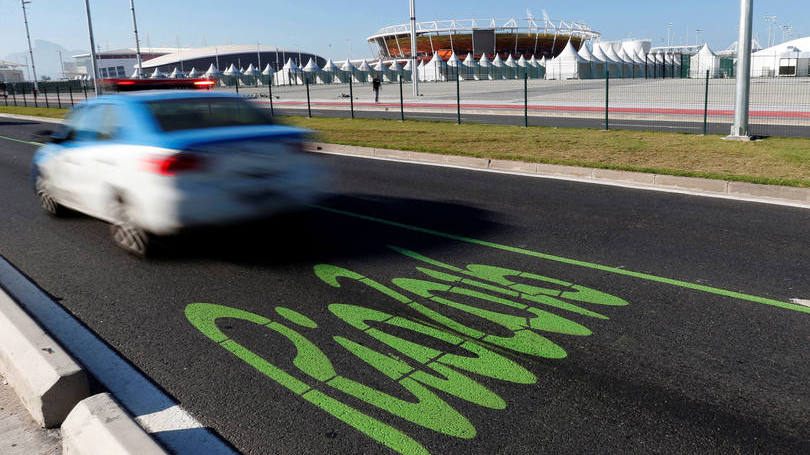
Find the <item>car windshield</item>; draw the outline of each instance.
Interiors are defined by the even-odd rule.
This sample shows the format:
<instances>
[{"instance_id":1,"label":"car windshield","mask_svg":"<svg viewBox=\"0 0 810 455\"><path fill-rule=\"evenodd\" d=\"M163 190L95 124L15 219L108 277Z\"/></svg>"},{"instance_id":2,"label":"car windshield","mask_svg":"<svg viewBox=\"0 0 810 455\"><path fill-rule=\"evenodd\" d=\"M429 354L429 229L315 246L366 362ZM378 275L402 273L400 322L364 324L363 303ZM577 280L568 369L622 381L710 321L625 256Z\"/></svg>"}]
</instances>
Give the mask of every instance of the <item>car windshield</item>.
<instances>
[{"instance_id":1,"label":"car windshield","mask_svg":"<svg viewBox=\"0 0 810 455\"><path fill-rule=\"evenodd\" d=\"M223 97L219 98L208 97L204 98L169 99L145 102L161 129L166 132L184 130L238 126L267 125L272 123L269 116L259 109L240 99Z\"/></svg>"}]
</instances>

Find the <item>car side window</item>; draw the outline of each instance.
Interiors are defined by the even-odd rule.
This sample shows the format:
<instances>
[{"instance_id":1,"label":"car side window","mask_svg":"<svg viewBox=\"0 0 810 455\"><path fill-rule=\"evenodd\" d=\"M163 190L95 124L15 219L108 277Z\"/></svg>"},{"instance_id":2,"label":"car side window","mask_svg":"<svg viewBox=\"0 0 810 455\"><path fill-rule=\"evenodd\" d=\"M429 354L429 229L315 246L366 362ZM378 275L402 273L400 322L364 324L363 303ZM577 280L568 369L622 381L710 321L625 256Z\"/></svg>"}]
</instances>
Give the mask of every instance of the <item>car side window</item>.
<instances>
[{"instance_id":1,"label":"car side window","mask_svg":"<svg viewBox=\"0 0 810 455\"><path fill-rule=\"evenodd\" d=\"M74 136L76 141L84 142L89 141L95 141L98 137L102 114L105 106L101 105L92 105L84 108L79 116L75 121L74 126L75 132Z\"/></svg>"},{"instance_id":2,"label":"car side window","mask_svg":"<svg viewBox=\"0 0 810 455\"><path fill-rule=\"evenodd\" d=\"M119 138L121 133L121 126L119 108L113 105L105 105L101 111L101 118L98 127L98 131L97 140L103 141L108 140L113 140Z\"/></svg>"}]
</instances>

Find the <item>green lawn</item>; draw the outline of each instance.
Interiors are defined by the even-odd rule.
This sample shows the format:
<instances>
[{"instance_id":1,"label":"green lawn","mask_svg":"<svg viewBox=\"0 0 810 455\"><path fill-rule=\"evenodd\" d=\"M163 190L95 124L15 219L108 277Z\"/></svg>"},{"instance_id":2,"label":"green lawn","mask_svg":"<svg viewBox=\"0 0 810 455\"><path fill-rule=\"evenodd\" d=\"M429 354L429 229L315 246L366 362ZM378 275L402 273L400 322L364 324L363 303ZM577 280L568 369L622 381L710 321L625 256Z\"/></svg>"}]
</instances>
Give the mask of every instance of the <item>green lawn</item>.
<instances>
[{"instance_id":1,"label":"green lawn","mask_svg":"<svg viewBox=\"0 0 810 455\"><path fill-rule=\"evenodd\" d=\"M705 136L690 134L617 130L607 131L584 129L537 127L522 127L416 121L408 121L290 117L279 117L281 122L317 130L316 138L322 142L511 160L590 167L792 186L810 187L810 138L774 138L748 143L722 141L721 136Z\"/></svg>"},{"instance_id":2,"label":"green lawn","mask_svg":"<svg viewBox=\"0 0 810 455\"><path fill-rule=\"evenodd\" d=\"M772 138L749 143L723 141L720 136L620 130L607 131L583 129L536 127L523 128L519 127L470 124L457 125L443 122L409 121L290 117L277 117L278 121L315 130L317 140L331 143L523 161L654 173L790 186L810 187L810 138ZM0 106L0 112L58 118L64 115L65 109L10 107Z\"/></svg>"},{"instance_id":3,"label":"green lawn","mask_svg":"<svg viewBox=\"0 0 810 455\"><path fill-rule=\"evenodd\" d=\"M36 107L6 106L0 105L0 113L6 113L10 114L34 116L53 118L62 118L67 111L67 109Z\"/></svg>"}]
</instances>

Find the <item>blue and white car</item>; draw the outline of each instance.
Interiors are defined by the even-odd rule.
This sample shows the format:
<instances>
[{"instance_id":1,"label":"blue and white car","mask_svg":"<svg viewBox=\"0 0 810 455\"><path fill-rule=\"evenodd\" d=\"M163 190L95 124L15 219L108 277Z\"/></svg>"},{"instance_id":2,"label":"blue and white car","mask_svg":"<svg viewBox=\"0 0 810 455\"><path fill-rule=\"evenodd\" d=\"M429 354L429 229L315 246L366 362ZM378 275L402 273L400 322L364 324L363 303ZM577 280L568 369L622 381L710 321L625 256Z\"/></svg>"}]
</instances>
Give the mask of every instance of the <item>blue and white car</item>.
<instances>
[{"instance_id":1,"label":"blue and white car","mask_svg":"<svg viewBox=\"0 0 810 455\"><path fill-rule=\"evenodd\" d=\"M328 189L329 173L314 156L302 150L308 131L274 124L266 112L238 97L214 92L172 91L105 96L78 105L70 111L62 130L54 134L51 141L36 152L32 166L32 179L41 207L51 215L58 216L68 208L111 223L111 234L116 244L133 254L143 256L149 252L151 237L174 234L184 228L237 222L263 217L314 202Z\"/></svg>"}]
</instances>

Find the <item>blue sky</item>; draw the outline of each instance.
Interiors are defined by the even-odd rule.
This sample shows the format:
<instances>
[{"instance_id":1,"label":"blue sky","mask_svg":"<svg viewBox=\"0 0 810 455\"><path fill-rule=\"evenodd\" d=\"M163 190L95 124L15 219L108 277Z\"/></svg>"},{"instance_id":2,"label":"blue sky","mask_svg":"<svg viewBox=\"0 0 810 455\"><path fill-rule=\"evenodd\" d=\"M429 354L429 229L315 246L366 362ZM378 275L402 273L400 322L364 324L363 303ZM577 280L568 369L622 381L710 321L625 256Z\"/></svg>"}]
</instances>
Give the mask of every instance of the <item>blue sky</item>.
<instances>
[{"instance_id":1,"label":"blue sky","mask_svg":"<svg viewBox=\"0 0 810 455\"><path fill-rule=\"evenodd\" d=\"M332 58L346 58L351 43L353 58L371 54L365 38L382 26L408 22L408 2L404 0L307 1L303 2L204 0L135 0L142 44L173 47L178 40L182 46L256 43L291 48L300 47ZM654 1L590 0L540 3L512 0L489 1L471 0L417 1L417 20L457 18L525 17L527 6L538 17L545 8L552 18L584 21L603 34L604 39L650 38L657 46L667 39L667 23L672 22L676 42L683 41L688 29L691 42L695 42L695 29L703 29L701 41L707 41L714 49L724 49L736 40L739 11L739 0L704 1L686 0L667 2ZM33 0L29 7L31 38L56 42L68 49L89 49L83 0ZM128 0L91 0L91 5L97 45L106 48L131 47L133 42ZM794 35L810 36L810 3L803 1L772 1L755 1L755 31L763 45L767 44L768 29L762 17L774 14L781 23L793 25ZM26 49L25 32L19 0L0 0L0 57Z\"/></svg>"}]
</instances>

